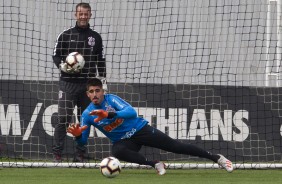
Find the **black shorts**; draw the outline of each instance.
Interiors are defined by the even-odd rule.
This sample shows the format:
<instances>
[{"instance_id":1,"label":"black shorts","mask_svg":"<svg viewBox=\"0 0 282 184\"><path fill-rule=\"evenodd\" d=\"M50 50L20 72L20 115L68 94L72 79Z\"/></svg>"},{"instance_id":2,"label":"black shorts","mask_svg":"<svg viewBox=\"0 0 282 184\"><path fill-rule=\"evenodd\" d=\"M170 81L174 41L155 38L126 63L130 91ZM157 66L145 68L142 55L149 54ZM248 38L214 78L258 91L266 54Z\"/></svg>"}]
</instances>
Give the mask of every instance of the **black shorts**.
<instances>
[{"instance_id":1,"label":"black shorts","mask_svg":"<svg viewBox=\"0 0 282 184\"><path fill-rule=\"evenodd\" d=\"M119 145L122 145L122 147L125 147L131 150L138 151L140 150L142 146L147 146L161 149L166 151L173 152L178 152L178 146L176 145L182 144L180 141L173 139L164 133L157 129L149 125L145 125L141 130L134 134L131 138L125 139L123 139L113 144L113 152L115 148L120 148L121 146Z\"/></svg>"}]
</instances>

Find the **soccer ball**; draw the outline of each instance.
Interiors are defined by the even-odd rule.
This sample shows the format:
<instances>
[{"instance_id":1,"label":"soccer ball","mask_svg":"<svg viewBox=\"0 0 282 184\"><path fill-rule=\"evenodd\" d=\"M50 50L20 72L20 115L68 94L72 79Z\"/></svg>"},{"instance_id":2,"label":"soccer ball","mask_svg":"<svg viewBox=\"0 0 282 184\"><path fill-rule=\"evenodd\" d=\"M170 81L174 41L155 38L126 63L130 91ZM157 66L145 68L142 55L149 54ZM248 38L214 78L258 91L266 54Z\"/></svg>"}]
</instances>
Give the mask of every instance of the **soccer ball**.
<instances>
[{"instance_id":1,"label":"soccer ball","mask_svg":"<svg viewBox=\"0 0 282 184\"><path fill-rule=\"evenodd\" d=\"M80 53L76 52L73 52L71 53L67 56L65 64L66 62L67 66L67 71L79 72L84 66L85 62L84 58Z\"/></svg>"},{"instance_id":2,"label":"soccer ball","mask_svg":"<svg viewBox=\"0 0 282 184\"><path fill-rule=\"evenodd\" d=\"M100 170L103 176L110 178L113 178L117 176L121 171L121 165L118 159L114 157L108 157L106 158L105 158L101 161L100 166Z\"/></svg>"}]
</instances>

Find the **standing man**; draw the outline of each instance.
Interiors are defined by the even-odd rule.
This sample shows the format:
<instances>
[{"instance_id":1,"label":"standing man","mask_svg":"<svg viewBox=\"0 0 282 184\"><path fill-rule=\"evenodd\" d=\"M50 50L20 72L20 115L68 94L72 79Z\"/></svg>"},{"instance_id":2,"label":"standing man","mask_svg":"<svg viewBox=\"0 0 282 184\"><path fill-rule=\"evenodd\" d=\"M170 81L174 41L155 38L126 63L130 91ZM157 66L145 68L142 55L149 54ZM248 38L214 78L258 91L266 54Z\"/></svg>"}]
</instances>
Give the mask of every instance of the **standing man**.
<instances>
[{"instance_id":1,"label":"standing man","mask_svg":"<svg viewBox=\"0 0 282 184\"><path fill-rule=\"evenodd\" d=\"M105 94L103 89L101 80L92 77L87 84L87 94L91 102L87 108L84 111L81 118L81 126L78 124L73 124L66 130L75 137L77 143L82 146L87 144L87 140L89 136L91 124L98 129L113 142L112 151L113 156L121 160L142 165L148 165L154 167L157 171L159 175L164 175L166 172L164 163L156 161L148 160L141 154L139 152L142 146L148 146L174 153L196 156L211 160L229 172L233 172L233 167L232 162L220 154L213 154L194 145L183 143L170 137L159 130L149 125L147 120L137 116L137 113L131 105L116 95L110 94Z\"/></svg>"},{"instance_id":2,"label":"standing man","mask_svg":"<svg viewBox=\"0 0 282 184\"><path fill-rule=\"evenodd\" d=\"M87 3L82 2L76 5L75 17L76 19L76 25L66 30L59 34L55 46L53 56L53 61L57 67L61 70L59 83L58 116L58 121L55 127L54 138L53 153L55 162L62 162L62 154L66 137L66 129L69 125L72 119L74 107L77 106L77 111L78 119L80 119L81 112L87 107L90 101L85 92L86 83L88 79L98 76L104 78L106 77L106 67L104 55L102 39L100 34L90 28L89 21L92 15L91 10L91 6ZM66 57L72 52L78 52L85 58L85 67L77 71L70 71L66 70L66 62L65 64ZM76 151L73 162L85 162L84 157L86 150L86 146L76 146Z\"/></svg>"}]
</instances>

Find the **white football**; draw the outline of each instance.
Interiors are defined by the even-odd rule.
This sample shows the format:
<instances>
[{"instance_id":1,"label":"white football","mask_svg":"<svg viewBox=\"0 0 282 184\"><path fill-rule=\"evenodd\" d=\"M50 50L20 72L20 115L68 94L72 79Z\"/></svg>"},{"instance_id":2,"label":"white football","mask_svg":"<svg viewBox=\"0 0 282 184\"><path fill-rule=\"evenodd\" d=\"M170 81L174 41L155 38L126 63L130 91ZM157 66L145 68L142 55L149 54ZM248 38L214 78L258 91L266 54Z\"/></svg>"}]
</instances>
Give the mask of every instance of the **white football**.
<instances>
[{"instance_id":1,"label":"white football","mask_svg":"<svg viewBox=\"0 0 282 184\"><path fill-rule=\"evenodd\" d=\"M100 164L100 170L103 176L110 178L116 177L121 171L121 165L118 159L114 157L107 157L103 159Z\"/></svg>"},{"instance_id":2,"label":"white football","mask_svg":"<svg viewBox=\"0 0 282 184\"><path fill-rule=\"evenodd\" d=\"M67 66L67 70L70 71L78 72L79 71L84 67L85 62L84 58L80 53L76 52L73 52L69 54L66 59Z\"/></svg>"}]
</instances>

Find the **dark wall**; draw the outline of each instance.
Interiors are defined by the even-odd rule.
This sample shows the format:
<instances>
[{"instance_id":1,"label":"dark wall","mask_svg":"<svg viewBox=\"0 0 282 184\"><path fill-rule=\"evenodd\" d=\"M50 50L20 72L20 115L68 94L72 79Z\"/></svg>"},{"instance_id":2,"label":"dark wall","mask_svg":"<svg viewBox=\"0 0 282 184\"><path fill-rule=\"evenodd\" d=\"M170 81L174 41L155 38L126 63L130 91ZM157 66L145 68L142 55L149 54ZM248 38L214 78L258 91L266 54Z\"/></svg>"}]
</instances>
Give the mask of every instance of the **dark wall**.
<instances>
[{"instance_id":1,"label":"dark wall","mask_svg":"<svg viewBox=\"0 0 282 184\"><path fill-rule=\"evenodd\" d=\"M132 84L110 83L108 86L110 92L118 95L125 99L135 107L162 108L168 109L166 116L171 108L182 108L187 109L187 126L189 129L192 116L195 109L205 109L208 126L210 126L211 109L216 109L220 111L222 119L226 110L231 110L233 114L239 110L245 110L249 112L249 118L242 120L249 128L249 136L243 141L225 140L221 137L217 140L204 140L199 136L195 140L183 139L179 141L195 144L215 153L219 152L228 156L233 160L240 161L281 161L281 135L280 130L281 122L280 117L281 113L280 102L280 88L265 88L220 86L188 85L144 84ZM10 104L18 104L20 117L21 131L21 135L13 135L12 126L9 135L4 135L0 130L0 156L18 157L22 157L30 159L46 158L51 156L51 149L53 142L52 137L43 129L42 117L47 107L57 104L58 83L45 81L1 81L0 83L0 104L4 111L0 115L7 118L7 109ZM89 138L89 152L91 157L100 159L110 153L110 146L104 146L110 143L106 138L96 138ZM173 154L160 154L161 151L149 148L145 148L141 150L149 157L153 157L159 159L165 159L186 158L182 156ZM36 116L36 121L27 140L23 140L23 137L26 132L31 119L34 115L34 110L38 102L42 104L39 112ZM72 154L74 145L72 138L69 137L66 146L66 154ZM51 117L52 127L56 122L56 112ZM233 132L241 133L239 129L233 126ZM0 125L3 129L3 120ZM95 141L96 145L92 146Z\"/></svg>"}]
</instances>

